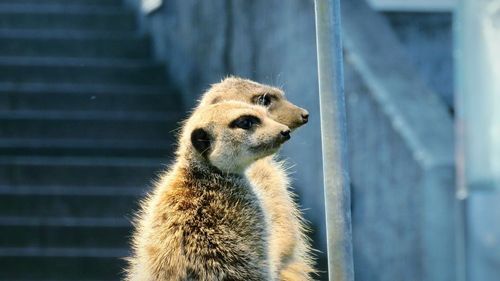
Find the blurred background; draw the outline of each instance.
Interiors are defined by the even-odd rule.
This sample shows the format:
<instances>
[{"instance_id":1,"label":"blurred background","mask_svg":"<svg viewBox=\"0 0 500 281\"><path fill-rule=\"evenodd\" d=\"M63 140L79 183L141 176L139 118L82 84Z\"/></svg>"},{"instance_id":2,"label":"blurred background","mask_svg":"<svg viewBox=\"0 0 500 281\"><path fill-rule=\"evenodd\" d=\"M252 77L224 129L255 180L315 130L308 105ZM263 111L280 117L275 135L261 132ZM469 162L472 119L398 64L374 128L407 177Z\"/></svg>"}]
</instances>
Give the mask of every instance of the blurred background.
<instances>
[{"instance_id":1,"label":"blurred background","mask_svg":"<svg viewBox=\"0 0 500 281\"><path fill-rule=\"evenodd\" d=\"M174 131L201 94L211 84L231 74L282 87L290 100L311 112L310 123L297 131L281 153L293 167L293 186L312 228L311 237L318 252L319 280L326 280L326 248L314 13L313 0L162 0L0 0L0 280L119 280L124 263L121 258L127 256L132 217L138 201L149 189L156 174L171 162L174 145ZM500 173L500 119L494 108L500 106L499 78L500 7L497 0L450 0L341 0L351 185L355 280L378 281L412 281L458 280L487 281L500 280L500 195L493 190ZM490 34L476 28L483 22L483 7L491 15ZM458 167L455 163L454 120L458 125ZM461 198L469 196L467 201L456 201L456 185L462 188ZM453 34L453 11L462 16L457 20L455 41ZM487 40L488 34L497 40L496 45ZM497 68L480 71L491 65Z\"/></svg>"}]
</instances>

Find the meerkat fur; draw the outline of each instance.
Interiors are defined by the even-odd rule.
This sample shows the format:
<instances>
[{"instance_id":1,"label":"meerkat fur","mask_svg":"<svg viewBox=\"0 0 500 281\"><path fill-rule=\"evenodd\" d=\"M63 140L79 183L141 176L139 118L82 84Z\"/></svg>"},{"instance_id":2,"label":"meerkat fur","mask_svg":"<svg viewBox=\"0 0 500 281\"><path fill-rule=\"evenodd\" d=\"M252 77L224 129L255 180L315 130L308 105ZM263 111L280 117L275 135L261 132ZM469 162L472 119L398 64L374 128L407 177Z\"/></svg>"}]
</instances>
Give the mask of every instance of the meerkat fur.
<instances>
[{"instance_id":1,"label":"meerkat fur","mask_svg":"<svg viewBox=\"0 0 500 281\"><path fill-rule=\"evenodd\" d=\"M294 199L287 170L284 163L276 160L272 155L257 161L248 168L246 174L260 196L264 208L270 217L269 250L271 269L282 281L312 280L312 275L316 273L314 268L315 262L313 252L307 234L308 230L307 225ZM283 91L275 87L265 85L246 79L235 77L229 77L213 85L207 90L199 101L198 108L231 100L235 100L264 107L272 119L287 126L293 130L308 122L308 112L290 102L286 99Z\"/></svg>"},{"instance_id":2,"label":"meerkat fur","mask_svg":"<svg viewBox=\"0 0 500 281\"><path fill-rule=\"evenodd\" d=\"M260 200L244 174L245 169L257 160L276 153L282 143L288 139L290 131L288 127L269 118L266 111L259 107L235 101L231 101L207 106L195 110L191 116L184 124L181 134L175 162L160 178L153 191L141 204L141 209L135 221L135 229L132 239L132 255L128 260L129 265L126 271L126 281L193 280L207 281L228 280L257 281L275 279L269 267L268 216L262 206Z\"/></svg>"}]
</instances>

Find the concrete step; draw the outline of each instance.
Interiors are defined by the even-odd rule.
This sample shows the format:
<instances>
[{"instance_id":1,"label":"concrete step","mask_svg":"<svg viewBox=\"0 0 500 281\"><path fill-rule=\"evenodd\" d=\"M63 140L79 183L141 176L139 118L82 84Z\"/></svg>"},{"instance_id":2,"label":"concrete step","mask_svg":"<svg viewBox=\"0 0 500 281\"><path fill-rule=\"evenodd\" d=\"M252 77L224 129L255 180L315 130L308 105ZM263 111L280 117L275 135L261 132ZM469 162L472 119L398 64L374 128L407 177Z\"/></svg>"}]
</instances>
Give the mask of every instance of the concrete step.
<instances>
[{"instance_id":1,"label":"concrete step","mask_svg":"<svg viewBox=\"0 0 500 281\"><path fill-rule=\"evenodd\" d=\"M113 30L82 30L65 27L60 28L40 29L26 29L0 28L0 37L27 38L52 38L56 39L58 38L81 39L141 39L146 36L137 32Z\"/></svg>"},{"instance_id":2,"label":"concrete step","mask_svg":"<svg viewBox=\"0 0 500 281\"><path fill-rule=\"evenodd\" d=\"M136 19L134 13L124 8L111 7L107 7L99 5L83 5L74 3L63 5L58 4L42 3L33 4L27 3L4 3L0 2L0 28L29 29L56 29L61 28L83 30L121 30L132 31L136 29Z\"/></svg>"},{"instance_id":3,"label":"concrete step","mask_svg":"<svg viewBox=\"0 0 500 281\"><path fill-rule=\"evenodd\" d=\"M166 159L172 156L175 145L166 140L156 141L151 141L103 140L95 140L89 139L85 140L79 139L0 139L0 155L5 156L79 156L124 157L141 157L162 158Z\"/></svg>"},{"instance_id":4,"label":"concrete step","mask_svg":"<svg viewBox=\"0 0 500 281\"><path fill-rule=\"evenodd\" d=\"M151 48L150 41L142 36L135 34L129 34L127 37L120 34L106 34L106 36L100 33L56 31L50 32L45 32L29 30L22 31L14 30L0 30L0 54L3 56L16 56L20 57L24 56L65 57L87 57L106 58L110 57L115 58L148 58L151 53Z\"/></svg>"},{"instance_id":5,"label":"concrete step","mask_svg":"<svg viewBox=\"0 0 500 281\"><path fill-rule=\"evenodd\" d=\"M0 280L5 281L38 280L65 281L82 280L92 281L103 280L121 280L123 269L125 264L123 257L127 256L127 250L120 248L13 248L0 248L0 263L2 270L0 270Z\"/></svg>"},{"instance_id":6,"label":"concrete step","mask_svg":"<svg viewBox=\"0 0 500 281\"><path fill-rule=\"evenodd\" d=\"M65 6L68 5L97 5L106 7L113 6L117 7L121 7L123 3L123 0L0 0L0 3L5 4L17 4L44 5L49 4Z\"/></svg>"},{"instance_id":7,"label":"concrete step","mask_svg":"<svg viewBox=\"0 0 500 281\"><path fill-rule=\"evenodd\" d=\"M83 218L73 218L69 217L47 218L32 217L28 218L20 217L0 217L0 233L2 233L0 240L0 249L13 247L20 248L30 248L34 247L41 248L120 248L127 249L128 243L131 232L131 224L127 219L119 218L95 218L91 217Z\"/></svg>"},{"instance_id":8,"label":"concrete step","mask_svg":"<svg viewBox=\"0 0 500 281\"><path fill-rule=\"evenodd\" d=\"M80 112L74 111L69 112L61 111L0 111L0 137L6 140L23 138L50 139L71 139L94 140L98 139L103 140L124 140L129 142L140 140L161 140L168 143L173 140L174 132L178 127L177 123L180 118L175 112L163 114L157 113L134 113L96 112L84 111Z\"/></svg>"},{"instance_id":9,"label":"concrete step","mask_svg":"<svg viewBox=\"0 0 500 281\"><path fill-rule=\"evenodd\" d=\"M0 196L7 195L15 195L22 196L20 195L33 196L83 196L81 197L90 196L125 196L138 198L139 197L143 197L150 189L140 189L136 187L127 187L119 186L115 187L105 186L98 186L98 185L90 187L86 186L51 186L29 185L24 185L10 186L0 185Z\"/></svg>"},{"instance_id":10,"label":"concrete step","mask_svg":"<svg viewBox=\"0 0 500 281\"><path fill-rule=\"evenodd\" d=\"M85 217L114 218L121 218L130 217L137 206L138 196L132 196L125 194L118 193L113 195L88 194L82 195L75 195L65 194L61 195L55 194L15 194L0 194L0 212L1 216L7 216L25 218L35 216L40 218Z\"/></svg>"},{"instance_id":11,"label":"concrete step","mask_svg":"<svg viewBox=\"0 0 500 281\"><path fill-rule=\"evenodd\" d=\"M3 186L40 186L40 188L55 186L63 186L84 188L85 187L112 187L135 188L142 191L150 187L153 180L157 178L159 172L164 170L168 160L153 159L149 158L85 157L0 157L0 181Z\"/></svg>"},{"instance_id":12,"label":"concrete step","mask_svg":"<svg viewBox=\"0 0 500 281\"><path fill-rule=\"evenodd\" d=\"M177 90L167 87L115 86L99 85L77 84L66 84L56 83L44 84L28 83L24 84L6 83L0 83L0 110L57 110L64 111L77 110L82 111L86 110L91 111L120 111L135 112L139 111L158 112L166 112L182 108L181 96Z\"/></svg>"},{"instance_id":13,"label":"concrete step","mask_svg":"<svg viewBox=\"0 0 500 281\"><path fill-rule=\"evenodd\" d=\"M82 59L64 58L40 58L42 57L24 58L0 57L0 82L29 83L88 83L92 84L97 83L122 84L143 85L164 85L166 82L166 76L164 66L147 60L143 61L115 60Z\"/></svg>"}]
</instances>

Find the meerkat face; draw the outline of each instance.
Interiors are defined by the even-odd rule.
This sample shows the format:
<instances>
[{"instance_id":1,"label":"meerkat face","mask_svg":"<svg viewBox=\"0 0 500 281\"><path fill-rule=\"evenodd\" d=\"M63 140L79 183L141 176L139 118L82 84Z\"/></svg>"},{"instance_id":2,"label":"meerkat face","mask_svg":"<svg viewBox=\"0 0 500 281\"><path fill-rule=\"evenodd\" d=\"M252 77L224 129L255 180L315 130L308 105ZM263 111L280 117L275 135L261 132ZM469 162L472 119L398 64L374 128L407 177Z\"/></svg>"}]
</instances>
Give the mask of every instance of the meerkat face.
<instances>
[{"instance_id":1,"label":"meerkat face","mask_svg":"<svg viewBox=\"0 0 500 281\"><path fill-rule=\"evenodd\" d=\"M214 104L229 100L236 100L260 106L266 108L271 118L280 123L284 124L293 130L307 123L309 115L308 111L297 106L288 101L285 97L283 91L277 88L257 83L250 80L234 77L229 77L218 83L213 85L205 94L200 102L200 107L210 104Z\"/></svg>"},{"instance_id":2,"label":"meerkat face","mask_svg":"<svg viewBox=\"0 0 500 281\"><path fill-rule=\"evenodd\" d=\"M271 119L263 108L233 101L207 106L196 110L188 122L189 140L196 153L221 171L235 173L242 173L244 169L257 160L266 156L276 153L282 144L290 138L290 129L286 126Z\"/></svg>"}]
</instances>

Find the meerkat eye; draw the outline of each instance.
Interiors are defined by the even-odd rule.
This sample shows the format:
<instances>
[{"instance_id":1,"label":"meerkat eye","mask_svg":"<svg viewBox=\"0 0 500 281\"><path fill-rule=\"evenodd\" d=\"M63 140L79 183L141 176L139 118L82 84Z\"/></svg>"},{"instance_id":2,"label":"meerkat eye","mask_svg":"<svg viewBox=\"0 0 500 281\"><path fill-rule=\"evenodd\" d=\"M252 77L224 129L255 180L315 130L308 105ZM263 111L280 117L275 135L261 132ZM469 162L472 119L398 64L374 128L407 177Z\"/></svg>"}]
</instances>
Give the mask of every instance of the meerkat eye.
<instances>
[{"instance_id":1,"label":"meerkat eye","mask_svg":"<svg viewBox=\"0 0 500 281\"><path fill-rule=\"evenodd\" d=\"M268 107L266 106L268 106L272 103L272 99L271 98L268 94L265 94L258 97L257 102L260 105Z\"/></svg>"},{"instance_id":2,"label":"meerkat eye","mask_svg":"<svg viewBox=\"0 0 500 281\"><path fill-rule=\"evenodd\" d=\"M259 118L254 116L248 115L243 115L245 116L240 116L240 117L231 122L230 127L233 128L240 128L245 130L249 130L250 129L256 125L260 124L261 122Z\"/></svg>"}]
</instances>

